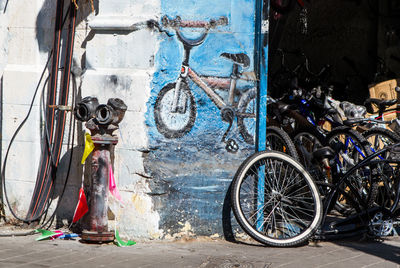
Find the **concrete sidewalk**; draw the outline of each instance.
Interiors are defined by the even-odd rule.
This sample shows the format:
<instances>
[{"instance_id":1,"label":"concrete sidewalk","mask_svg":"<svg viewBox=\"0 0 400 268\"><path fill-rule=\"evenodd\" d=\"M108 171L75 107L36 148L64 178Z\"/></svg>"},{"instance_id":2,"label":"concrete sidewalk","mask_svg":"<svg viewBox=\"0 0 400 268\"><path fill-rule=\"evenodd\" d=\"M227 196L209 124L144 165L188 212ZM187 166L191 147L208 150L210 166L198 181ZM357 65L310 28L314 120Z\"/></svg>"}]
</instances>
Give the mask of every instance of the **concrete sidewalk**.
<instances>
[{"instance_id":1,"label":"concrete sidewalk","mask_svg":"<svg viewBox=\"0 0 400 268\"><path fill-rule=\"evenodd\" d=\"M200 267L204 268L215 267L332 267L400 267L400 238L398 237L388 239L382 242L346 240L327 242L311 243L305 246L294 248L275 248L267 247L254 243L232 243L219 239L201 238L190 240L183 240L175 242L139 242L132 247L120 248L112 244L84 244L76 240L35 241L38 235L22 237L0 237L0 267L151 267Z\"/></svg>"}]
</instances>

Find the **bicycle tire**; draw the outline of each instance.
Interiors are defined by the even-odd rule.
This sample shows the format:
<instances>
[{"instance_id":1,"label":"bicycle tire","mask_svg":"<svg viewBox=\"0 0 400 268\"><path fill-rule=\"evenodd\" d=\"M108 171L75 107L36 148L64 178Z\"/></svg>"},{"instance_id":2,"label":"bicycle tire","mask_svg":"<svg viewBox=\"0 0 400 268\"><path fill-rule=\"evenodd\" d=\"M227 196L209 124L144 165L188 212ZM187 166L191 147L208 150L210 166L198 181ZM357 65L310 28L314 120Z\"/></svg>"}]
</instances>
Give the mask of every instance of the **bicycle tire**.
<instances>
[{"instance_id":1,"label":"bicycle tire","mask_svg":"<svg viewBox=\"0 0 400 268\"><path fill-rule=\"evenodd\" d=\"M347 217L351 217L351 216L369 208L371 208L374 202L373 201L376 196L377 183L374 182L373 174L370 167L367 163L355 169L350 173L346 174L346 178L337 186L339 190L338 195L335 206L336 210ZM341 210L337 210L339 206Z\"/></svg>"},{"instance_id":2,"label":"bicycle tire","mask_svg":"<svg viewBox=\"0 0 400 268\"><path fill-rule=\"evenodd\" d=\"M381 167L380 178L378 182L374 184L372 190L372 194L369 203L371 205L377 205L386 209L390 210L393 205L393 201L395 198L397 192L399 181L393 174L391 174L393 170L398 170L393 163L389 165L388 163L384 163ZM388 129L377 127L367 130L361 134L370 142L374 152L396 143L400 142L400 136L394 132ZM387 152L380 156L385 159L390 158L390 151Z\"/></svg>"},{"instance_id":3,"label":"bicycle tire","mask_svg":"<svg viewBox=\"0 0 400 268\"><path fill-rule=\"evenodd\" d=\"M311 160L313 151L323 147L325 143L324 137L315 130L311 130L302 128L302 129L297 131L292 134L294 143L299 156L300 162L307 169L311 164Z\"/></svg>"},{"instance_id":4,"label":"bicycle tire","mask_svg":"<svg viewBox=\"0 0 400 268\"><path fill-rule=\"evenodd\" d=\"M269 150L279 151L285 153L289 155L298 161L299 160L299 156L297 152L296 148L292 140L286 132L280 128L274 126L270 126L266 128L266 148Z\"/></svg>"},{"instance_id":5,"label":"bicycle tire","mask_svg":"<svg viewBox=\"0 0 400 268\"><path fill-rule=\"evenodd\" d=\"M238 105L238 109L239 113L237 117L237 122L239 131L244 141L249 144L254 144L254 137L256 121L255 115L256 113L256 103L255 103L257 92L257 88L253 87L242 94L239 100ZM243 116L239 114L246 114L250 116Z\"/></svg>"},{"instance_id":6,"label":"bicycle tire","mask_svg":"<svg viewBox=\"0 0 400 268\"><path fill-rule=\"evenodd\" d=\"M358 132L345 126L335 128L327 135L326 140L327 145L331 147L336 154L335 161L335 165L332 170L333 178L339 180L341 176L363 159L373 153L369 142ZM353 206L348 207L345 195L338 195L336 204L334 205L335 210L343 215L348 216ZM366 182L362 180L355 180L353 183L353 187L357 188L359 193L364 193L364 195L369 195L369 191L375 187L367 183L377 183L375 182ZM341 189L345 191L349 189ZM347 144L349 138L349 144Z\"/></svg>"},{"instance_id":7,"label":"bicycle tire","mask_svg":"<svg viewBox=\"0 0 400 268\"><path fill-rule=\"evenodd\" d=\"M374 205L384 208L390 211L396 207L397 205L395 201L397 193L399 192L400 180L399 181L400 169L400 165L398 161L386 161L391 158L390 153L386 155L381 164L379 164L380 159L376 166L380 166L378 172L375 173L380 174L376 184L375 182L374 187L370 202L371 206Z\"/></svg>"},{"instance_id":8,"label":"bicycle tire","mask_svg":"<svg viewBox=\"0 0 400 268\"><path fill-rule=\"evenodd\" d=\"M173 114L168 110L172 106L171 99L171 93L173 98L175 86L176 83L170 83L163 87L160 91L157 97L154 107L154 117L156 126L158 131L166 138L173 139L182 137L190 131L194 125L196 117L196 105L195 100L186 82L187 81L181 81L181 92L180 97L185 96L183 100L181 99L177 102L183 102L179 108L184 111L176 112ZM171 119L168 118L169 121L173 121L178 123L178 126L173 126L169 124L173 122L167 122L167 118L165 118L166 115L171 116ZM168 103L164 103L167 97L170 97L167 100ZM178 120L183 118L185 120ZM179 115L182 115L180 119Z\"/></svg>"},{"instance_id":9,"label":"bicycle tire","mask_svg":"<svg viewBox=\"0 0 400 268\"><path fill-rule=\"evenodd\" d=\"M355 229L363 229L367 231L372 235L377 236L383 236L388 235L392 228L392 222L390 218L393 217L392 210L398 205L393 201L398 199L389 200L390 202L386 202L388 196L384 196L384 203L379 203L379 193L386 188L384 184L387 183L381 178L388 176L389 181L393 181L398 183L399 167L399 160L378 159L376 158L363 163L344 175L336 189L340 197L338 201L346 203L347 210L344 219L340 221L331 224L332 228L336 228L348 224L346 229L348 233L349 222ZM391 187L395 198L399 189L399 183ZM360 180L365 184L363 188L358 187ZM373 183L380 180L380 184ZM396 165L396 168L393 168L392 164ZM351 219L351 223L347 220L345 219Z\"/></svg>"},{"instance_id":10,"label":"bicycle tire","mask_svg":"<svg viewBox=\"0 0 400 268\"><path fill-rule=\"evenodd\" d=\"M329 146L334 150L337 155L343 155L352 148L345 146L351 146L351 144L346 144L348 141L346 137L349 137L350 141L354 146L355 151L353 151L353 160L358 160L351 163L347 161L347 163L350 163L353 167L360 159L370 155L373 153L370 145L368 141L358 132L348 127L344 126L340 126L333 129L327 134L325 141L327 146ZM344 168L343 165L339 168ZM345 157L342 159L346 161ZM344 137L347 140L343 140ZM354 157L358 157L357 159Z\"/></svg>"},{"instance_id":11,"label":"bicycle tire","mask_svg":"<svg viewBox=\"0 0 400 268\"><path fill-rule=\"evenodd\" d=\"M238 169L233 180L231 195L233 212L239 224L247 234L260 243L272 246L283 247L299 245L307 241L320 225L322 217L322 202L316 185L307 171L302 167L300 163L284 153L273 151L262 151L254 154L247 158ZM257 197L257 186L264 194ZM264 220L265 215L270 219ZM247 185L248 193L245 191ZM263 221L260 227L260 220ZM262 184L265 188L261 189Z\"/></svg>"},{"instance_id":12,"label":"bicycle tire","mask_svg":"<svg viewBox=\"0 0 400 268\"><path fill-rule=\"evenodd\" d=\"M321 140L321 138L316 136L316 133L311 133L307 131L303 131L298 133L294 136L293 141L295 145L299 156L300 162L303 165L313 178L317 185L322 198L323 198L329 193L330 189L323 185L330 182L330 174L327 169L323 168L323 162L315 162L313 154L316 150L323 148L324 144Z\"/></svg>"},{"instance_id":13,"label":"bicycle tire","mask_svg":"<svg viewBox=\"0 0 400 268\"><path fill-rule=\"evenodd\" d=\"M363 132L362 136L366 138L371 145L372 147L373 152L377 151L380 149L382 149L387 146L400 142L400 136L392 131L391 130L378 127L374 127Z\"/></svg>"}]
</instances>

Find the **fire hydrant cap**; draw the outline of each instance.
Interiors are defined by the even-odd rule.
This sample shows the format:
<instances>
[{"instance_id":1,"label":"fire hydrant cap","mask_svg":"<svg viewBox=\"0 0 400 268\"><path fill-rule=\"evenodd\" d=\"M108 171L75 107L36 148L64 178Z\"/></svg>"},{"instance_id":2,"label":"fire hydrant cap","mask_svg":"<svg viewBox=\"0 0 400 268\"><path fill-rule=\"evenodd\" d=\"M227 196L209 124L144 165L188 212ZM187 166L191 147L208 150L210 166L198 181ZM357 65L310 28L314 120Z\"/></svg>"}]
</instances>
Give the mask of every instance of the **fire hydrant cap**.
<instances>
[{"instance_id":1,"label":"fire hydrant cap","mask_svg":"<svg viewBox=\"0 0 400 268\"><path fill-rule=\"evenodd\" d=\"M127 107L123 100L122 100L118 98L111 98L109 99L107 104L111 106L114 110L119 110L126 111L127 109Z\"/></svg>"}]
</instances>

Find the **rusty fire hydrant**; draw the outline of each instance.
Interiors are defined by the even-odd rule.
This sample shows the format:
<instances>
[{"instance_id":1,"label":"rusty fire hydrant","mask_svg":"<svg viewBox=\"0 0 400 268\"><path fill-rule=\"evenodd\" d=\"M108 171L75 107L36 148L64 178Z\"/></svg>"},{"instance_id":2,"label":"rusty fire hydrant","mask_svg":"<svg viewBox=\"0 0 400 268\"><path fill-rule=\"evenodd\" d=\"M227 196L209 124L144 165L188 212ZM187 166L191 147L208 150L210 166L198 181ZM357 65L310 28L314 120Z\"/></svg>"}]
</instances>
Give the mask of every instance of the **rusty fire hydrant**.
<instances>
[{"instance_id":1,"label":"rusty fire hydrant","mask_svg":"<svg viewBox=\"0 0 400 268\"><path fill-rule=\"evenodd\" d=\"M92 140L94 144L94 149L92 153L91 170L91 189L89 197L90 201L89 208L89 230L82 231L82 240L89 242L109 242L114 240L114 232L110 232L108 228L108 217L107 213L108 209L109 176L111 164L111 150L118 142L118 137L113 132L118 129L119 125L123 118L127 107L121 99L116 98L112 98L108 100L107 104L99 104L97 98L93 97L86 97L75 107L75 115L79 121L86 121L86 127L90 130Z\"/></svg>"}]
</instances>

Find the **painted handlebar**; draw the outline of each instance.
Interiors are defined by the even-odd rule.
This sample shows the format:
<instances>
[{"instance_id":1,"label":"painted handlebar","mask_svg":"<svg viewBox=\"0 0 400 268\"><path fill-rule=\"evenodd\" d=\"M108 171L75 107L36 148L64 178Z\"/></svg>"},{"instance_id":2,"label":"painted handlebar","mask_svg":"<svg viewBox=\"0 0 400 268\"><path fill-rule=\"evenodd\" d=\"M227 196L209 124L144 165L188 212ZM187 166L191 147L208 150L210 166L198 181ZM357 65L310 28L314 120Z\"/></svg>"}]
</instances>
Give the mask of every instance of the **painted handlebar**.
<instances>
[{"instance_id":1,"label":"painted handlebar","mask_svg":"<svg viewBox=\"0 0 400 268\"><path fill-rule=\"evenodd\" d=\"M221 17L218 19L212 19L209 21L189 21L183 20L178 16L174 19L170 19L166 16L162 17L162 22L163 26L168 27L177 28L181 27L182 28L204 28L208 29L210 28L214 28L218 26L223 26L228 24L228 18L226 17Z\"/></svg>"}]
</instances>

